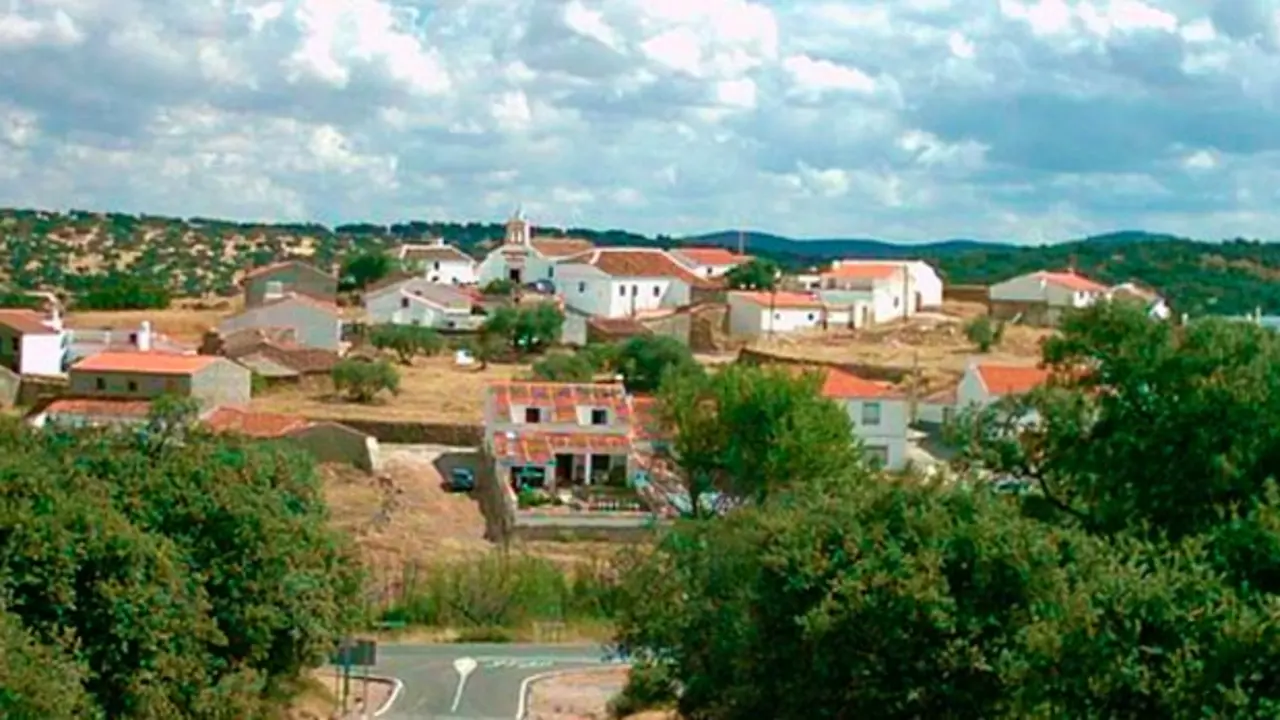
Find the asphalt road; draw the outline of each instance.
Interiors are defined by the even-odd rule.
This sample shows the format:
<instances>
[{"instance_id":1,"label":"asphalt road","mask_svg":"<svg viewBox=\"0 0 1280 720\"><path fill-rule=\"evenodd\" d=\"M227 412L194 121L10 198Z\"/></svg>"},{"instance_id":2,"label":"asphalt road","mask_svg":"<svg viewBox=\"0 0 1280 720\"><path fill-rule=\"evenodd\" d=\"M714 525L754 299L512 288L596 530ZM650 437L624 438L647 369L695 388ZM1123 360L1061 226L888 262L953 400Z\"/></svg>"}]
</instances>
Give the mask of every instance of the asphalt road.
<instances>
[{"instance_id":1,"label":"asphalt road","mask_svg":"<svg viewBox=\"0 0 1280 720\"><path fill-rule=\"evenodd\" d=\"M403 690L382 720L517 720L522 684L527 678L551 671L598 666L606 663L604 649L597 645L454 644L444 645L383 645L378 648L378 662L373 674L398 678L404 685ZM463 668L474 666L460 687L459 662Z\"/></svg>"}]
</instances>

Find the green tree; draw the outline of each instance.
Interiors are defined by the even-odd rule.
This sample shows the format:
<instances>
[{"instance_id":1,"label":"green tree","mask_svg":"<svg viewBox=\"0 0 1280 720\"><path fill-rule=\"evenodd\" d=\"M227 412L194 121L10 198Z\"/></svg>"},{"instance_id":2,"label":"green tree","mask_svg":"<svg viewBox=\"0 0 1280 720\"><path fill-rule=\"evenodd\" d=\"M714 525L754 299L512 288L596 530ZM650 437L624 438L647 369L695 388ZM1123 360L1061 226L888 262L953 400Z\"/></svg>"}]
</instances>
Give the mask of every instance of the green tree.
<instances>
[{"instance_id":1,"label":"green tree","mask_svg":"<svg viewBox=\"0 0 1280 720\"><path fill-rule=\"evenodd\" d=\"M964 331L967 339L978 347L979 352L986 353L1001 342L1005 327L1003 322L996 321L986 314L975 317L965 324Z\"/></svg>"},{"instance_id":2,"label":"green tree","mask_svg":"<svg viewBox=\"0 0 1280 720\"><path fill-rule=\"evenodd\" d=\"M640 393L652 393L658 389L664 377L670 373L683 373L696 368L697 364L688 346L672 337L660 335L643 335L630 338L618 345L611 361L613 365L623 377L628 391Z\"/></svg>"},{"instance_id":3,"label":"green tree","mask_svg":"<svg viewBox=\"0 0 1280 720\"><path fill-rule=\"evenodd\" d=\"M397 269L397 261L388 254L380 250L372 250L358 253L348 258L342 265L341 276L344 285L356 289L362 290L374 283L388 276Z\"/></svg>"},{"instance_id":4,"label":"green tree","mask_svg":"<svg viewBox=\"0 0 1280 720\"><path fill-rule=\"evenodd\" d=\"M39 643L25 629L20 618L7 612L0 611L0 646L5 649L0 655L0 718L45 718L52 720L79 718L100 718L103 714L84 690L85 671L64 650Z\"/></svg>"},{"instance_id":5,"label":"green tree","mask_svg":"<svg viewBox=\"0 0 1280 720\"><path fill-rule=\"evenodd\" d=\"M552 382L590 382L594 377L596 369L589 359L580 354L570 353L551 353L534 363L532 367L532 375L535 379Z\"/></svg>"},{"instance_id":6,"label":"green tree","mask_svg":"<svg viewBox=\"0 0 1280 720\"><path fill-rule=\"evenodd\" d=\"M411 365L413 358L422 355L429 356L438 354L444 349L445 343L439 333L430 328L413 325L386 323L372 326L369 331L369 341L376 349L393 351L402 365Z\"/></svg>"},{"instance_id":7,"label":"green tree","mask_svg":"<svg viewBox=\"0 0 1280 720\"><path fill-rule=\"evenodd\" d=\"M781 270L777 263L769 259L763 258L753 258L752 260L734 267L726 275L726 281L729 288L737 290L772 290L776 287Z\"/></svg>"},{"instance_id":8,"label":"green tree","mask_svg":"<svg viewBox=\"0 0 1280 720\"><path fill-rule=\"evenodd\" d=\"M335 390L344 394L352 401L360 403L372 403L382 391L398 394L401 375L392 364L382 359L372 360L361 358L347 358L338 362L331 371Z\"/></svg>"},{"instance_id":9,"label":"green tree","mask_svg":"<svg viewBox=\"0 0 1280 720\"><path fill-rule=\"evenodd\" d=\"M508 297L515 293L516 285L513 281L502 278L498 278L486 283L481 289L482 294L486 296L497 297Z\"/></svg>"},{"instance_id":10,"label":"green tree","mask_svg":"<svg viewBox=\"0 0 1280 720\"><path fill-rule=\"evenodd\" d=\"M659 423L672 432L671 453L683 476L694 513L700 513L703 499L713 492L726 499L762 502L781 489L806 484L820 485L848 475L851 469L866 472L856 448L848 415L838 406L820 395L821 379L815 374L795 375L782 369L734 365L713 374L689 371L668 374L659 395Z\"/></svg>"},{"instance_id":11,"label":"green tree","mask_svg":"<svg viewBox=\"0 0 1280 720\"><path fill-rule=\"evenodd\" d=\"M519 353L538 352L559 341L564 321L564 313L550 303L536 303L529 306L513 307L503 307L496 310L487 318L480 330L481 335L501 339L512 350Z\"/></svg>"}]
</instances>

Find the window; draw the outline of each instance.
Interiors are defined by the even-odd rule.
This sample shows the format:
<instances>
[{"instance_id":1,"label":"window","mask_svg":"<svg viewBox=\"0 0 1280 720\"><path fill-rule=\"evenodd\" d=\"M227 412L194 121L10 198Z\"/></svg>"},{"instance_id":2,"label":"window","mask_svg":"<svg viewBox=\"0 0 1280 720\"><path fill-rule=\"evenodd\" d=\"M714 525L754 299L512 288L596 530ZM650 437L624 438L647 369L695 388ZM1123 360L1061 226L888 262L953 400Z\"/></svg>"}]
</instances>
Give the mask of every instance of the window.
<instances>
[{"instance_id":1,"label":"window","mask_svg":"<svg viewBox=\"0 0 1280 720\"><path fill-rule=\"evenodd\" d=\"M264 294L270 296L275 296L282 295L284 291L283 288L283 283L280 281L269 281L265 283L265 287Z\"/></svg>"},{"instance_id":2,"label":"window","mask_svg":"<svg viewBox=\"0 0 1280 720\"><path fill-rule=\"evenodd\" d=\"M880 445L864 445L863 450L864 454L871 463L880 467L884 467L888 465L889 456L888 447Z\"/></svg>"},{"instance_id":3,"label":"window","mask_svg":"<svg viewBox=\"0 0 1280 720\"><path fill-rule=\"evenodd\" d=\"M901 298L895 296L893 299L893 307L897 309L900 305Z\"/></svg>"},{"instance_id":4,"label":"window","mask_svg":"<svg viewBox=\"0 0 1280 720\"><path fill-rule=\"evenodd\" d=\"M406 309L410 307L410 299L406 297L402 297L400 302L400 306L402 309Z\"/></svg>"},{"instance_id":5,"label":"window","mask_svg":"<svg viewBox=\"0 0 1280 720\"><path fill-rule=\"evenodd\" d=\"M656 297L660 297L661 293L661 289L660 286L655 285L653 288L653 295L656 299Z\"/></svg>"},{"instance_id":6,"label":"window","mask_svg":"<svg viewBox=\"0 0 1280 720\"><path fill-rule=\"evenodd\" d=\"M440 270L440 263L439 261L435 261L434 263L433 261L433 270L438 271Z\"/></svg>"},{"instance_id":7,"label":"window","mask_svg":"<svg viewBox=\"0 0 1280 720\"><path fill-rule=\"evenodd\" d=\"M624 285L620 285L619 288L620 292L620 296L625 297L626 295L626 286Z\"/></svg>"},{"instance_id":8,"label":"window","mask_svg":"<svg viewBox=\"0 0 1280 720\"><path fill-rule=\"evenodd\" d=\"M127 390L130 392L138 392L138 382L131 380L127 382Z\"/></svg>"},{"instance_id":9,"label":"window","mask_svg":"<svg viewBox=\"0 0 1280 720\"><path fill-rule=\"evenodd\" d=\"M812 322L815 320L815 315L814 313L810 313L808 314L807 315L807 321Z\"/></svg>"},{"instance_id":10,"label":"window","mask_svg":"<svg viewBox=\"0 0 1280 720\"><path fill-rule=\"evenodd\" d=\"M101 377L97 377L95 380L95 388L100 391L102 391L106 389L105 379Z\"/></svg>"},{"instance_id":11,"label":"window","mask_svg":"<svg viewBox=\"0 0 1280 720\"><path fill-rule=\"evenodd\" d=\"M584 282L579 282L578 285L578 291L581 295L581 293L585 293L586 289L586 283Z\"/></svg>"},{"instance_id":12,"label":"window","mask_svg":"<svg viewBox=\"0 0 1280 720\"><path fill-rule=\"evenodd\" d=\"M548 268L547 275L548 279L550 279L554 278L554 266L549 266Z\"/></svg>"},{"instance_id":13,"label":"window","mask_svg":"<svg viewBox=\"0 0 1280 720\"><path fill-rule=\"evenodd\" d=\"M608 414L606 409L591 409L591 425L598 426L608 425Z\"/></svg>"},{"instance_id":14,"label":"window","mask_svg":"<svg viewBox=\"0 0 1280 720\"><path fill-rule=\"evenodd\" d=\"M863 402L861 408L861 424L871 426L879 425L881 422L881 404L878 402Z\"/></svg>"},{"instance_id":15,"label":"window","mask_svg":"<svg viewBox=\"0 0 1280 720\"><path fill-rule=\"evenodd\" d=\"M638 289L639 291L638 285L632 285L631 290L631 296L635 298L638 294Z\"/></svg>"},{"instance_id":16,"label":"window","mask_svg":"<svg viewBox=\"0 0 1280 720\"><path fill-rule=\"evenodd\" d=\"M779 313L775 313L774 315L774 319L777 320L781 320L782 318L781 314Z\"/></svg>"},{"instance_id":17,"label":"window","mask_svg":"<svg viewBox=\"0 0 1280 720\"><path fill-rule=\"evenodd\" d=\"M534 407L527 407L525 410L525 423L534 424L540 423L541 419L541 415L540 408Z\"/></svg>"}]
</instances>

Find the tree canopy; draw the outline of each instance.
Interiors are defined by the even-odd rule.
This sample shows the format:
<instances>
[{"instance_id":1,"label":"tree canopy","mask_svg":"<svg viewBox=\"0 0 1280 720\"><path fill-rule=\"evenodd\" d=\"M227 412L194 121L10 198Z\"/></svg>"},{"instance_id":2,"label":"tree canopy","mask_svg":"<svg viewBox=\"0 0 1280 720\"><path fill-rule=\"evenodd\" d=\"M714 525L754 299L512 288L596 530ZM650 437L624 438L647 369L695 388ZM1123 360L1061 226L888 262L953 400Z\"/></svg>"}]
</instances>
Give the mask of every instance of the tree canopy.
<instances>
[{"instance_id":1,"label":"tree canopy","mask_svg":"<svg viewBox=\"0 0 1280 720\"><path fill-rule=\"evenodd\" d=\"M649 692L660 677L686 716L701 718L1131 718L1276 717L1280 711L1280 686L1271 670L1280 659L1280 495L1273 480L1279 461L1280 337L1245 324L1209 320L1184 327L1152 321L1130 307L1104 305L1071 317L1043 351L1054 380L1022 401L974 416L966 454L972 471L953 483L922 482L829 467L807 468L813 458L772 450L793 427L762 413L729 413L720 421L694 393L674 393L668 412L684 414L686 427L713 427L755 456L728 475L735 483L762 473L797 481L766 484L770 493L713 521L683 521L663 537L656 552L638 554L625 572L617 639L640 660ZM1036 489L1023 497L994 493L990 477L1029 477ZM716 443L706 439L679 456L717 455ZM810 483L800 480L833 473L843 481ZM1023 422L996 425L1001 414Z\"/></svg>"},{"instance_id":2,"label":"tree canopy","mask_svg":"<svg viewBox=\"0 0 1280 720\"><path fill-rule=\"evenodd\" d=\"M777 284L781 269L777 263L766 258L753 258L747 262L734 267L726 275L726 281L729 288L737 290L773 290Z\"/></svg>"},{"instance_id":3,"label":"tree canopy","mask_svg":"<svg viewBox=\"0 0 1280 720\"><path fill-rule=\"evenodd\" d=\"M358 565L345 540L328 529L319 485L309 461L286 450L194 430L173 444L153 432L33 430L8 420L0 422L0 482L5 490L0 506L0 634L6 651L0 662L0 713L6 717L75 718L207 718L262 717L284 687L318 664L358 613Z\"/></svg>"}]
</instances>

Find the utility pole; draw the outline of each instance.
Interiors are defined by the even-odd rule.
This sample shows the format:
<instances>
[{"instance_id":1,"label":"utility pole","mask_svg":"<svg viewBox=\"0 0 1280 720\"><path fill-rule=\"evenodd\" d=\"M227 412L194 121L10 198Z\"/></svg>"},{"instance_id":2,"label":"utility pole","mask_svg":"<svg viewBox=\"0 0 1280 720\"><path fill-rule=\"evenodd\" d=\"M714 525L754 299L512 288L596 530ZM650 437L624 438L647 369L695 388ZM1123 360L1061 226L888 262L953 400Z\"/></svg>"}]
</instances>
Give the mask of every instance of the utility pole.
<instances>
[{"instance_id":1,"label":"utility pole","mask_svg":"<svg viewBox=\"0 0 1280 720\"><path fill-rule=\"evenodd\" d=\"M908 268L905 264L900 267L903 274L903 317L905 321L910 318L910 305L911 295L909 287L909 275Z\"/></svg>"},{"instance_id":2,"label":"utility pole","mask_svg":"<svg viewBox=\"0 0 1280 720\"><path fill-rule=\"evenodd\" d=\"M745 255L745 234L744 230L740 227L738 234L738 255Z\"/></svg>"}]
</instances>

